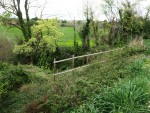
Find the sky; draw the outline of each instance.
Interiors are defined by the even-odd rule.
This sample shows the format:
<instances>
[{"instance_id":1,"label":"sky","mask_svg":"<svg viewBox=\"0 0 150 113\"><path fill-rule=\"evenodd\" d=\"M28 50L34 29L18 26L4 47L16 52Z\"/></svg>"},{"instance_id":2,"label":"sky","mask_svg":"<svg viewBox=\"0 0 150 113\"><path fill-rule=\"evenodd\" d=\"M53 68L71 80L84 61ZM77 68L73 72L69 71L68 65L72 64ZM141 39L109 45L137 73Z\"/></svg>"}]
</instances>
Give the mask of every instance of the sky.
<instances>
[{"instance_id":1,"label":"sky","mask_svg":"<svg viewBox=\"0 0 150 113\"><path fill-rule=\"evenodd\" d=\"M83 11L84 9L85 0L47 0L47 4L44 11L44 14L46 14L45 17L57 17L62 19L71 20L75 18L75 19L79 20L84 19ZM88 0L90 3L91 4L97 8L100 12L98 12L102 14L100 7L99 7L102 2L101 1L103 0ZM42 5L44 2L44 0L41 0L43 1L38 3ZM35 15L35 12L34 9L31 15ZM38 13L37 14L38 16Z\"/></svg>"},{"instance_id":2,"label":"sky","mask_svg":"<svg viewBox=\"0 0 150 113\"><path fill-rule=\"evenodd\" d=\"M101 6L102 6L103 2L103 0L30 0L32 1L30 7L31 5L30 12L30 17L32 18L37 16L39 17L42 8L38 8L34 6L41 6L46 3L45 8L43 12L44 18L53 18L57 17L58 19L69 20L73 20L75 18L77 20L81 20L85 19L83 14L84 8L86 1L88 1L92 6L95 11L95 16L96 16L98 20L105 20L106 18L104 14L103 15L103 10ZM144 14L146 12L146 8L149 4L150 6L150 0L142 0L139 5L137 9L140 15ZM114 0L114 2L117 2L119 3L125 0ZM137 0L129 0L132 2L139 1ZM23 8L23 4L22 2L22 6ZM2 12L1 8L0 11L1 12ZM20 0L23 1L25 0ZM45 2L46 1L48 2Z\"/></svg>"},{"instance_id":3,"label":"sky","mask_svg":"<svg viewBox=\"0 0 150 113\"><path fill-rule=\"evenodd\" d=\"M45 18L54 17L58 17L60 19L69 20L73 20L75 18L77 20L83 20L84 18L84 13L83 15L84 10L84 7L87 1L92 5L94 10L95 10L95 14L97 18L97 19L101 20L105 20L106 18L104 14L103 13L102 5L103 3L104 5L103 0L45 0L47 1L47 5L46 6L43 14L45 14L44 16ZM147 11L145 11L147 6L150 5L150 0L142 0L142 2L140 2L139 7L137 9L139 13L143 14ZM44 2L44 0L40 0L38 1L43 1L38 3L42 5ZM125 0L114 0L114 2L120 2ZM33 10L31 11L33 11L31 15L34 16L35 16L35 11ZM139 1L137 0L129 0L132 2ZM36 13L37 11L38 13L37 9L36 8ZM36 14L36 15L40 15L37 13Z\"/></svg>"}]
</instances>

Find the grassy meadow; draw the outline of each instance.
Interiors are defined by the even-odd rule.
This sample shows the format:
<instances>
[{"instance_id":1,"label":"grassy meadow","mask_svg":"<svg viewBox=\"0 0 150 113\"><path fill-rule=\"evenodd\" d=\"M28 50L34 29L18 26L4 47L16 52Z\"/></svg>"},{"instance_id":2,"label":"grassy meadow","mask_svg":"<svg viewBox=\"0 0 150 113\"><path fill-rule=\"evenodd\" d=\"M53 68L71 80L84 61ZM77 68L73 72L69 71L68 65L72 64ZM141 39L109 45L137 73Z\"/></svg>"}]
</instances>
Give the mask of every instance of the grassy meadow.
<instances>
[{"instance_id":1,"label":"grassy meadow","mask_svg":"<svg viewBox=\"0 0 150 113\"><path fill-rule=\"evenodd\" d=\"M59 27L59 30L64 34L62 38L58 40L58 46L73 47L74 45L74 32L73 27ZM16 42L18 40L20 39L18 38L22 38L23 40L23 35L20 29L14 27L10 28L8 27L0 26L0 37L4 37L9 38ZM79 46L81 46L82 42L81 43L81 38L79 36L78 32L76 32L76 40ZM94 40L95 39L91 39L94 41L91 41L91 46L94 46L95 45Z\"/></svg>"},{"instance_id":2,"label":"grassy meadow","mask_svg":"<svg viewBox=\"0 0 150 113\"><path fill-rule=\"evenodd\" d=\"M59 38L58 45L61 46L66 46L70 47L74 46L74 32L72 27L59 27L60 31L64 34L62 38L60 40ZM23 40L23 35L20 29L14 27L12 28L1 26L0 27L0 37L4 37L9 38L13 40L17 41L17 39L22 38ZM81 45L81 40L78 33L76 31L76 38L79 45Z\"/></svg>"},{"instance_id":3,"label":"grassy meadow","mask_svg":"<svg viewBox=\"0 0 150 113\"><path fill-rule=\"evenodd\" d=\"M67 46L71 47L74 46L74 32L73 27L59 27L60 31L65 35L58 41L58 45L61 46ZM78 32L76 32L76 40L79 45L81 45L81 38L79 36Z\"/></svg>"},{"instance_id":4,"label":"grassy meadow","mask_svg":"<svg viewBox=\"0 0 150 113\"><path fill-rule=\"evenodd\" d=\"M74 32L73 27L61 27L59 28L62 33L64 33L64 36L58 41L58 45L60 46L64 46L73 47L74 45ZM81 47L82 41L80 37L78 32L76 32L76 41L79 47L80 45ZM95 45L94 40L95 39L91 39L90 45L93 46Z\"/></svg>"},{"instance_id":5,"label":"grassy meadow","mask_svg":"<svg viewBox=\"0 0 150 113\"><path fill-rule=\"evenodd\" d=\"M20 29L13 27L11 28L3 26L0 26L0 37L2 38L6 38L10 39L15 42L17 42L17 40L21 39L19 38L23 39L23 35Z\"/></svg>"}]
</instances>

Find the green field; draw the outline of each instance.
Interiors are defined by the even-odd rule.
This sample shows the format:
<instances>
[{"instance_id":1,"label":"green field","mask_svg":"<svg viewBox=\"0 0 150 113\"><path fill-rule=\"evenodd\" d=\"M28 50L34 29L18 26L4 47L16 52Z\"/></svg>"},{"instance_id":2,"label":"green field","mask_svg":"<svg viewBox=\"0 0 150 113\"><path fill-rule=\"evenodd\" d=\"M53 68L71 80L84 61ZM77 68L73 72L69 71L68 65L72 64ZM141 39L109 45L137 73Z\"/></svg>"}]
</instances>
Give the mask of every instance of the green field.
<instances>
[{"instance_id":1,"label":"green field","mask_svg":"<svg viewBox=\"0 0 150 113\"><path fill-rule=\"evenodd\" d=\"M72 47L74 44L74 32L72 27L60 27L60 29L59 27L60 31L64 34L62 38L60 40L59 38L58 45L61 46L67 46ZM4 37L12 39L14 41L18 40L16 39L19 38L23 38L23 35L20 29L14 27L12 28L1 26L0 27L0 37ZM76 36L77 42L80 46L81 44L81 40L78 33L76 31Z\"/></svg>"},{"instance_id":2,"label":"green field","mask_svg":"<svg viewBox=\"0 0 150 113\"><path fill-rule=\"evenodd\" d=\"M59 46L66 46L70 47L74 46L74 32L73 27L61 27L59 28L62 33L64 33L64 37L63 35L62 39L59 40L58 43ZM80 37L78 32L76 32L76 41L78 44L78 46L81 46L82 42L82 41ZM93 46L95 45L94 40L95 39L91 39L90 45Z\"/></svg>"},{"instance_id":3,"label":"green field","mask_svg":"<svg viewBox=\"0 0 150 113\"><path fill-rule=\"evenodd\" d=\"M60 27L60 31L65 34L64 35L59 41L58 44L60 46L73 46L74 44L74 32L73 27ZM76 31L76 40L79 45L81 45L82 41L81 43L81 38L80 38L78 33Z\"/></svg>"},{"instance_id":4,"label":"green field","mask_svg":"<svg viewBox=\"0 0 150 113\"><path fill-rule=\"evenodd\" d=\"M59 38L58 45L61 46L65 46L70 47L74 46L74 31L72 27L59 27L60 31L64 34L62 38L60 40ZM23 35L20 29L14 27L12 28L1 26L0 27L0 37L3 37L10 38L14 41L15 41L19 38L23 38ZM81 43L81 38L79 36L78 32L76 32L76 40L79 46L81 46L82 42ZM95 45L93 39L91 42L91 46L94 46Z\"/></svg>"},{"instance_id":5,"label":"green field","mask_svg":"<svg viewBox=\"0 0 150 113\"><path fill-rule=\"evenodd\" d=\"M23 39L23 35L20 29L14 27L12 28L1 26L0 27L0 37L6 38L4 37L9 38L16 42L19 38Z\"/></svg>"}]
</instances>

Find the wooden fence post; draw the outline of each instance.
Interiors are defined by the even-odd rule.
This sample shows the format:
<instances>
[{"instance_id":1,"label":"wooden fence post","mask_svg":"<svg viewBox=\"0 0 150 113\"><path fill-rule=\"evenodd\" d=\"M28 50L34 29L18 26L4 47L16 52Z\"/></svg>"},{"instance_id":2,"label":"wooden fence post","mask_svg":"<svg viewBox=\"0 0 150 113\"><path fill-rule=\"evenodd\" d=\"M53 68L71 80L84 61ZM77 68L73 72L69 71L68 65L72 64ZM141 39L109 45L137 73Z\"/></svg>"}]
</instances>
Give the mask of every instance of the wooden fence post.
<instances>
[{"instance_id":1,"label":"wooden fence post","mask_svg":"<svg viewBox=\"0 0 150 113\"><path fill-rule=\"evenodd\" d=\"M72 66L73 72L72 70L74 76L74 55L71 57L73 58L72 61Z\"/></svg>"},{"instance_id":2,"label":"wooden fence post","mask_svg":"<svg viewBox=\"0 0 150 113\"><path fill-rule=\"evenodd\" d=\"M54 63L53 61L54 67L53 66L54 76L54 82L56 79L56 62L55 64L56 60L54 57Z\"/></svg>"},{"instance_id":3,"label":"wooden fence post","mask_svg":"<svg viewBox=\"0 0 150 113\"><path fill-rule=\"evenodd\" d=\"M86 61L88 65L89 63L88 51L87 54Z\"/></svg>"}]
</instances>

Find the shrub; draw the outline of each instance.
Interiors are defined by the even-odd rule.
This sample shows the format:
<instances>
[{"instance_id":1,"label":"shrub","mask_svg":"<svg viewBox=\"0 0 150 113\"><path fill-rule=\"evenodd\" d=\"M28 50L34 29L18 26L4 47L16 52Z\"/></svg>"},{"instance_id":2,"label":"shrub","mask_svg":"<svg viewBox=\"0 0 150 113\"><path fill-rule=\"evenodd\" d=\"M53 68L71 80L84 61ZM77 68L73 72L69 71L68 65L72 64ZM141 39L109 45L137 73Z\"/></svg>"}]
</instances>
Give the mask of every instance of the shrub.
<instances>
[{"instance_id":1,"label":"shrub","mask_svg":"<svg viewBox=\"0 0 150 113\"><path fill-rule=\"evenodd\" d=\"M0 71L1 71L8 68L9 64L8 66L8 63L4 63L0 61Z\"/></svg>"},{"instance_id":2,"label":"shrub","mask_svg":"<svg viewBox=\"0 0 150 113\"><path fill-rule=\"evenodd\" d=\"M56 19L51 19L49 20L39 20L37 25L32 26L33 32L33 36L29 41L24 43L24 44L17 46L19 45L16 45L13 51L20 59L25 58L25 61L28 63L32 63L37 65L46 67L46 68L50 67L49 63L51 55L51 53L55 52L56 50L57 45L56 44L57 40L63 36L63 35L58 29L58 24Z\"/></svg>"},{"instance_id":3,"label":"shrub","mask_svg":"<svg viewBox=\"0 0 150 113\"><path fill-rule=\"evenodd\" d=\"M136 38L135 38L132 40L131 41L128 46L129 46L129 47L132 51L132 53L141 52L142 52L146 49L144 45L144 41L142 37L138 37Z\"/></svg>"},{"instance_id":4,"label":"shrub","mask_svg":"<svg viewBox=\"0 0 150 113\"><path fill-rule=\"evenodd\" d=\"M7 61L11 59L12 57L12 53L13 45L12 41L7 38L0 37L0 61Z\"/></svg>"},{"instance_id":5,"label":"shrub","mask_svg":"<svg viewBox=\"0 0 150 113\"><path fill-rule=\"evenodd\" d=\"M1 67L0 72L0 100L5 99L5 97L6 97L10 94L11 94L12 91L17 91L18 89L19 88L24 84L29 82L30 81L29 78L29 73L28 73L21 68L22 67L17 66L17 67L9 65L5 63L0 63L0 69Z\"/></svg>"}]
</instances>

